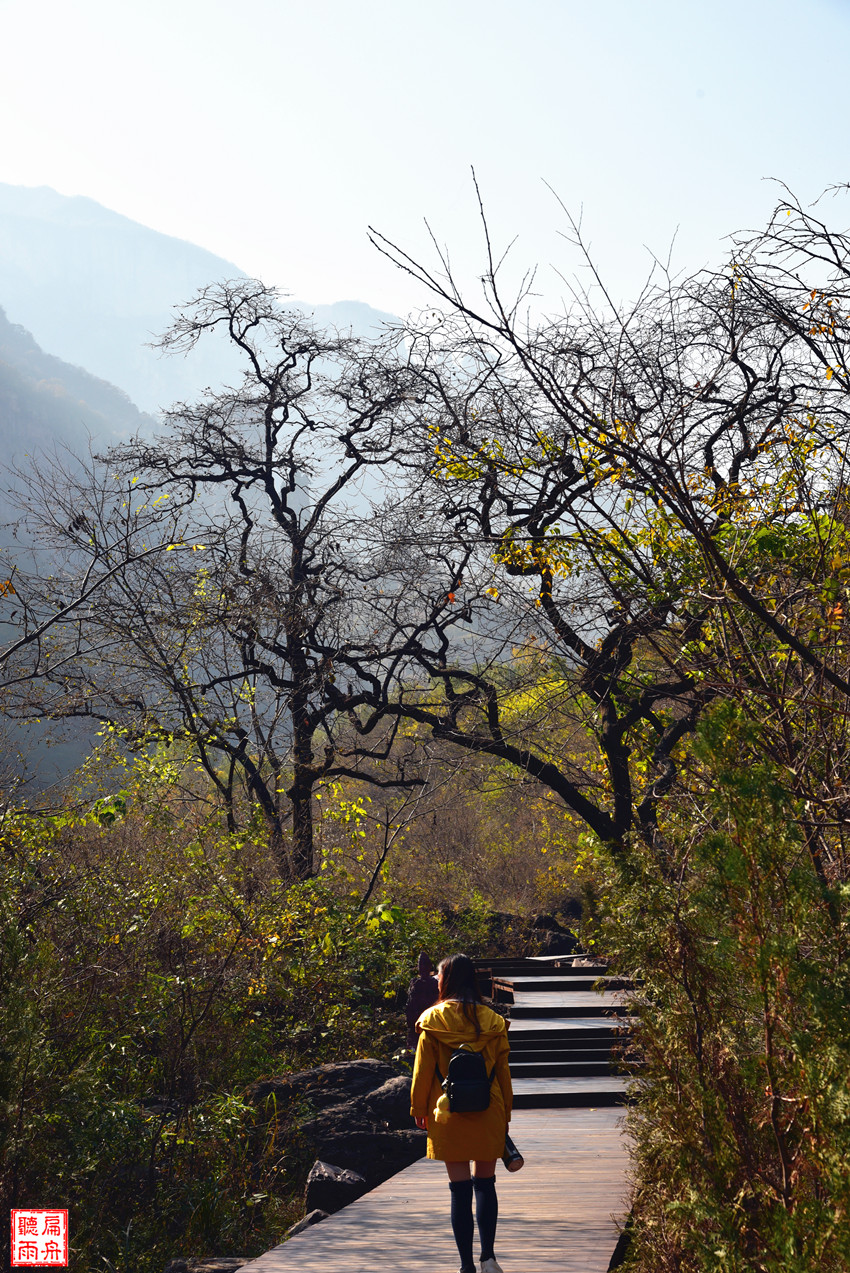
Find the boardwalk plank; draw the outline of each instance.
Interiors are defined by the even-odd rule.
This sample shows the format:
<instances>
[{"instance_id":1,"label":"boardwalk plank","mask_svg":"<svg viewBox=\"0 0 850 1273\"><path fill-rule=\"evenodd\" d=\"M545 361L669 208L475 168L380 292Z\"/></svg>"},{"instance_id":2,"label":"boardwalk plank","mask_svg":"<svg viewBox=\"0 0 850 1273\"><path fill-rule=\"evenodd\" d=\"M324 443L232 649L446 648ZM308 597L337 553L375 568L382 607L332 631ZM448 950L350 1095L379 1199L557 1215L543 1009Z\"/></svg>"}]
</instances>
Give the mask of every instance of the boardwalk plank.
<instances>
[{"instance_id":1,"label":"boardwalk plank","mask_svg":"<svg viewBox=\"0 0 850 1273\"><path fill-rule=\"evenodd\" d=\"M506 1273L605 1273L617 1239L616 1218L622 1219L625 1210L627 1155L621 1132L622 1109L519 1110L512 1121L511 1133L527 1159L524 1169L512 1177L497 1165L500 1211L496 1254ZM454 1273L458 1266L449 1223L449 1193L444 1165L420 1160L342 1211L244 1266L241 1273L393 1273Z\"/></svg>"},{"instance_id":2,"label":"boardwalk plank","mask_svg":"<svg viewBox=\"0 0 850 1273\"><path fill-rule=\"evenodd\" d=\"M623 1005L628 1003L628 994L620 990L595 991L591 990L539 991L525 990L527 991L515 991L512 1015L518 1007L540 1009L545 1007L557 1009L566 1015L575 1016L579 1011L585 1012L589 1009L608 1011L620 1009Z\"/></svg>"},{"instance_id":3,"label":"boardwalk plank","mask_svg":"<svg viewBox=\"0 0 850 1273\"><path fill-rule=\"evenodd\" d=\"M512 1044L518 1036L535 1031L542 1031L556 1033L563 1031L586 1031L593 1034L600 1035L619 1033L628 1022L621 1017L614 1019L582 1016L574 1017L560 1016L556 1017L525 1017L509 1021L509 1040Z\"/></svg>"}]
</instances>

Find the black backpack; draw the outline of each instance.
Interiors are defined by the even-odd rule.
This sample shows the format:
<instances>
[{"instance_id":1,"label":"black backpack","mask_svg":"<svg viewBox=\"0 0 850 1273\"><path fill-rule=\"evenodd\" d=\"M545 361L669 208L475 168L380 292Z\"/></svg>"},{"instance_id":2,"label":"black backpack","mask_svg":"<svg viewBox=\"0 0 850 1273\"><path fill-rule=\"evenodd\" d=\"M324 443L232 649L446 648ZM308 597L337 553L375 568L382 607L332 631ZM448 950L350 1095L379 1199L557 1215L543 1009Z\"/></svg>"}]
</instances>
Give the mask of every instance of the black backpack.
<instances>
[{"instance_id":1,"label":"black backpack","mask_svg":"<svg viewBox=\"0 0 850 1273\"><path fill-rule=\"evenodd\" d=\"M491 1086L496 1067L488 1076L485 1060L481 1052L462 1046L452 1052L447 1070L447 1075L444 1079L437 1067L436 1074L448 1099L450 1112L479 1112L488 1108L491 1096Z\"/></svg>"}]
</instances>

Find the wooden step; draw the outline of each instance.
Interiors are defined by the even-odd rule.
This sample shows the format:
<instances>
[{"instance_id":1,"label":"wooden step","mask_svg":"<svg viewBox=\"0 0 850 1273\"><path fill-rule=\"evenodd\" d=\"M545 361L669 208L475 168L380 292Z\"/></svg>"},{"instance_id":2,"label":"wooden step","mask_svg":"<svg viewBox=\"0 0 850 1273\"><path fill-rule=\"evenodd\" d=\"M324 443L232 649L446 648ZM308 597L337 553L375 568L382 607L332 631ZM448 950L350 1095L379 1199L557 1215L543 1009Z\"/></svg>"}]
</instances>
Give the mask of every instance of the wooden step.
<instances>
[{"instance_id":1,"label":"wooden step","mask_svg":"<svg viewBox=\"0 0 850 1273\"><path fill-rule=\"evenodd\" d=\"M524 1078L513 1081L514 1107L518 1109L547 1108L561 1108L583 1106L599 1107L627 1103L629 1080L621 1076L600 1076L539 1078Z\"/></svg>"},{"instance_id":2,"label":"wooden step","mask_svg":"<svg viewBox=\"0 0 850 1273\"><path fill-rule=\"evenodd\" d=\"M478 966L479 980L483 988L490 985L493 979L509 979L513 977L531 976L567 977L575 974L593 976L604 975L607 971L607 964L601 961L595 961L582 967L580 962L587 959L586 955L566 956L536 957L514 959L495 959L481 962Z\"/></svg>"},{"instance_id":3,"label":"wooden step","mask_svg":"<svg viewBox=\"0 0 850 1273\"><path fill-rule=\"evenodd\" d=\"M621 977L600 975L588 975L568 974L557 977L531 977L519 976L511 978L493 978L493 998L509 1002L519 993L545 993L550 992L563 993L592 992L597 988L615 990L632 988L632 983L627 979Z\"/></svg>"},{"instance_id":4,"label":"wooden step","mask_svg":"<svg viewBox=\"0 0 850 1273\"><path fill-rule=\"evenodd\" d=\"M544 992L539 994L518 993L511 1007L511 1022L518 1021L523 1018L543 1018L572 1017L592 1018L612 1015L625 1015L628 1011L628 1004L623 992L616 991L599 993L578 991L563 993Z\"/></svg>"},{"instance_id":5,"label":"wooden step","mask_svg":"<svg viewBox=\"0 0 850 1273\"><path fill-rule=\"evenodd\" d=\"M605 963L581 964L568 961L560 964L535 964L525 962L479 970L479 974L501 979L517 977L567 977L575 975L603 975L609 970Z\"/></svg>"},{"instance_id":6,"label":"wooden step","mask_svg":"<svg viewBox=\"0 0 850 1273\"><path fill-rule=\"evenodd\" d=\"M598 968L605 972L608 966L606 962L601 960L575 959L564 957L557 960L520 960L482 965L478 971L487 971L494 976L544 976L567 975L571 972L594 971Z\"/></svg>"},{"instance_id":7,"label":"wooden step","mask_svg":"<svg viewBox=\"0 0 850 1273\"><path fill-rule=\"evenodd\" d=\"M561 1049L511 1049L511 1066L518 1064L533 1064L538 1065L569 1060L584 1062L600 1062L608 1064L612 1056L612 1047L588 1048L571 1046L567 1041Z\"/></svg>"},{"instance_id":8,"label":"wooden step","mask_svg":"<svg viewBox=\"0 0 850 1273\"><path fill-rule=\"evenodd\" d=\"M621 1104L627 1100L628 1079L623 1072L622 1052L628 1041L630 980L607 973L607 965L600 961L591 967L577 965L575 960L562 957L550 960L494 961L489 969L493 998L506 1004L509 1015L510 1063L516 1108L543 1109Z\"/></svg>"},{"instance_id":9,"label":"wooden step","mask_svg":"<svg viewBox=\"0 0 850 1273\"><path fill-rule=\"evenodd\" d=\"M532 976L523 975L504 979L506 984L510 984L515 991L538 991L542 990L565 991L583 987L591 989L596 985L606 988L632 988L632 980L615 975L608 975L603 968L601 971L582 969L575 971L566 971L562 974L551 974Z\"/></svg>"},{"instance_id":10,"label":"wooden step","mask_svg":"<svg viewBox=\"0 0 850 1273\"><path fill-rule=\"evenodd\" d=\"M612 1073L610 1063L607 1057L601 1060L560 1059L556 1061L538 1062L511 1062L510 1067L512 1081L528 1078L573 1077L593 1075L602 1076Z\"/></svg>"},{"instance_id":11,"label":"wooden step","mask_svg":"<svg viewBox=\"0 0 850 1273\"><path fill-rule=\"evenodd\" d=\"M510 1021L508 1035L511 1048L538 1046L560 1045L562 1038L577 1042L587 1040L615 1040L624 1034L624 1022L618 1018L590 1019L586 1017L572 1017L555 1019L520 1019Z\"/></svg>"}]
</instances>

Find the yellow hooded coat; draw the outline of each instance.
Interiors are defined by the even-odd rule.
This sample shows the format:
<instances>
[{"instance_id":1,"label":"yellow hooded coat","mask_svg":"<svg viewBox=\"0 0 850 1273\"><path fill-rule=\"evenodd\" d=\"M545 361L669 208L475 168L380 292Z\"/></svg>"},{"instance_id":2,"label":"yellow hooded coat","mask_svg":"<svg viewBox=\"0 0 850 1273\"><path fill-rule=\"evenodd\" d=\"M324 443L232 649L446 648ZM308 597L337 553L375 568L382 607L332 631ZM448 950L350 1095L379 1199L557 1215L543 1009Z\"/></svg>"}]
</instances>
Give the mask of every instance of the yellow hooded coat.
<instances>
[{"instance_id":1,"label":"yellow hooded coat","mask_svg":"<svg viewBox=\"0 0 850 1273\"><path fill-rule=\"evenodd\" d=\"M415 1117L427 1117L428 1140L427 1157L444 1161L488 1161L502 1156L512 1107L512 1091L509 1067L509 1047L505 1020L486 1006L476 1005L481 1033L477 1038L474 1027L458 1002L447 1000L436 1004L421 1015L415 1025L419 1036L411 1089L411 1114ZM473 1113L450 1113L446 1122L438 1123L434 1117L434 1110L442 1091L436 1070L445 1078L452 1051L462 1044L483 1054L489 1075L495 1068L489 1107L484 1111Z\"/></svg>"}]
</instances>

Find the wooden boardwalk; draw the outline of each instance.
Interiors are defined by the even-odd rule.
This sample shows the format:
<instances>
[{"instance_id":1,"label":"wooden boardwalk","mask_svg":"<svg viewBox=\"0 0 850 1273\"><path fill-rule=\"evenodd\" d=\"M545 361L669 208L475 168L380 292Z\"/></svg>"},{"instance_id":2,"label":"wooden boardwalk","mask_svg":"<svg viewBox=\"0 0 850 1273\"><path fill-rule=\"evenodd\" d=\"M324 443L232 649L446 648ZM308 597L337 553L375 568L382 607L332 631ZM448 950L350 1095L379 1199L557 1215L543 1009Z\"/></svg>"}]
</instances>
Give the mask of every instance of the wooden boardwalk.
<instances>
[{"instance_id":1,"label":"wooden boardwalk","mask_svg":"<svg viewBox=\"0 0 850 1273\"><path fill-rule=\"evenodd\" d=\"M618 1238L617 1220L625 1218L628 1157L622 1134L622 1108L530 1109L515 1112L510 1132L527 1159L524 1169L511 1176L497 1163L500 1214L496 1245L497 1259L507 1273L605 1273ZM421 1160L337 1213L244 1266L240 1273L426 1273L453 1273L459 1265L449 1222L449 1192L444 1164Z\"/></svg>"}]
</instances>

